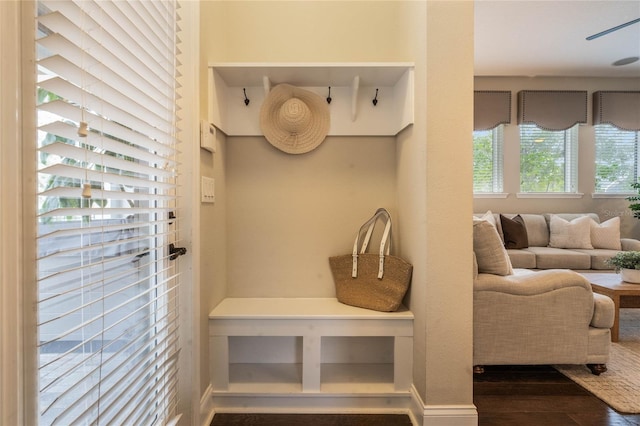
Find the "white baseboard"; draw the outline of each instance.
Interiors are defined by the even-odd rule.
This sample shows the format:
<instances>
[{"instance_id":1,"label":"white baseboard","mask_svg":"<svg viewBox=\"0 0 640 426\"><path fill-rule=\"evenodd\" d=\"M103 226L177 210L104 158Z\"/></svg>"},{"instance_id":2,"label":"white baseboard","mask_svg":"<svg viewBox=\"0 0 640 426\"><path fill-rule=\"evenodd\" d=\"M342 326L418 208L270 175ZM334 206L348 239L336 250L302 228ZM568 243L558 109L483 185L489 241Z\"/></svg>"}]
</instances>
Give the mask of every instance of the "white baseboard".
<instances>
[{"instance_id":1,"label":"white baseboard","mask_svg":"<svg viewBox=\"0 0 640 426\"><path fill-rule=\"evenodd\" d=\"M211 423L215 414L215 411L213 399L213 390L211 384L210 384L204 392L200 400L200 420L199 424L202 426L209 426Z\"/></svg>"},{"instance_id":2,"label":"white baseboard","mask_svg":"<svg viewBox=\"0 0 640 426\"><path fill-rule=\"evenodd\" d=\"M464 405L425 405L416 389L412 385L411 392L411 399L410 414L411 420L414 426L421 426L425 425L434 426L477 426L478 422L478 415L476 407L472 404Z\"/></svg>"},{"instance_id":3,"label":"white baseboard","mask_svg":"<svg viewBox=\"0 0 640 426\"><path fill-rule=\"evenodd\" d=\"M315 413L392 414L408 414L411 397L410 392L398 392L390 394L323 393L300 393L296 394L284 393L274 393L270 394L260 393L253 394L247 393L219 392L213 392L213 406L216 413L248 413L252 412L269 413Z\"/></svg>"}]
</instances>

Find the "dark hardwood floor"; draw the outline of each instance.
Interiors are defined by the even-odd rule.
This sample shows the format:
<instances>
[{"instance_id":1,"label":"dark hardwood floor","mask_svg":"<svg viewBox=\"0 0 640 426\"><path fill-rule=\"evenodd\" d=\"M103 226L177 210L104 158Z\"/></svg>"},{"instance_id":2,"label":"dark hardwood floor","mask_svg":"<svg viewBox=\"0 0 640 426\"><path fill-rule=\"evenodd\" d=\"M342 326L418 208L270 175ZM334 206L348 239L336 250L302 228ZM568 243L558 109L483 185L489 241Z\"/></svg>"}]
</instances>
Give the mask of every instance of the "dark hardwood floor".
<instances>
[{"instance_id":1,"label":"dark hardwood floor","mask_svg":"<svg viewBox=\"0 0 640 426\"><path fill-rule=\"evenodd\" d=\"M474 402L478 411L478 426L640 426L640 414L621 414L610 408L603 402L566 377L549 366L487 366L484 374L474 376ZM293 415L271 414L217 414L210 426L394 426L412 426L408 416L398 415L325 415L307 414Z\"/></svg>"},{"instance_id":2,"label":"dark hardwood floor","mask_svg":"<svg viewBox=\"0 0 640 426\"><path fill-rule=\"evenodd\" d=\"M485 368L484 374L474 376L474 402L478 411L478 426L621 426L640 425L640 415L620 414L609 407L602 401L549 366L491 366Z\"/></svg>"}]
</instances>

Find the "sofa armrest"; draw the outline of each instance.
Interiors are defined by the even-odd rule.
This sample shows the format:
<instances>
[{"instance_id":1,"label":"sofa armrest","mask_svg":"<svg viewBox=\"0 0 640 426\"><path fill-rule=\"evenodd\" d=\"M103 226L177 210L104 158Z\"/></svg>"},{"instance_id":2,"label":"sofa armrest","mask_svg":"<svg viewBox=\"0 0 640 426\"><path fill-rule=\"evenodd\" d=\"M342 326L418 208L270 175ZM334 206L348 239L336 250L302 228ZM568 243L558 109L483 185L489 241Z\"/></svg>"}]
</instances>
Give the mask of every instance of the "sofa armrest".
<instances>
[{"instance_id":1,"label":"sofa armrest","mask_svg":"<svg viewBox=\"0 0 640 426\"><path fill-rule=\"evenodd\" d=\"M622 238L621 241L621 246L623 251L640 251L640 241L635 239L626 238Z\"/></svg>"},{"instance_id":2,"label":"sofa armrest","mask_svg":"<svg viewBox=\"0 0 640 426\"><path fill-rule=\"evenodd\" d=\"M590 282L583 276L571 270L557 269L552 269L535 272L524 272L512 275L504 276L499 276L490 274L480 273L474 282L474 291L493 291L506 294L518 296L529 296L542 294L569 287L580 287L590 292L592 291Z\"/></svg>"},{"instance_id":3,"label":"sofa armrest","mask_svg":"<svg viewBox=\"0 0 640 426\"><path fill-rule=\"evenodd\" d=\"M614 323L615 307L613 300L605 295L594 293L594 313L590 324L592 327L608 329L612 327Z\"/></svg>"},{"instance_id":4,"label":"sofa armrest","mask_svg":"<svg viewBox=\"0 0 640 426\"><path fill-rule=\"evenodd\" d=\"M498 276L480 273L474 283L474 361L475 365L530 364L586 363L588 359L590 325L594 316L594 294L588 280L574 271L557 269L514 274L509 276Z\"/></svg>"}]
</instances>

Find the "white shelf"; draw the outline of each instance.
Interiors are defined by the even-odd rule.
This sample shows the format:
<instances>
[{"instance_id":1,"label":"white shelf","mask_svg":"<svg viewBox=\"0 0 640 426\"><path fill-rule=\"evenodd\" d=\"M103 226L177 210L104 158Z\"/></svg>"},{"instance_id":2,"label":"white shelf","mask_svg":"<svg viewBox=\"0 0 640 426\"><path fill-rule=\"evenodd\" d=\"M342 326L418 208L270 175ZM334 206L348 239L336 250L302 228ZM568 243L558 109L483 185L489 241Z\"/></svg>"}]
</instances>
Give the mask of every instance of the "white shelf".
<instances>
[{"instance_id":1,"label":"white shelf","mask_svg":"<svg viewBox=\"0 0 640 426\"><path fill-rule=\"evenodd\" d=\"M231 363L229 366L229 391L239 393L247 392L258 393L290 393L302 391L302 364L298 363L285 364L283 363L260 363L244 364Z\"/></svg>"},{"instance_id":2,"label":"white shelf","mask_svg":"<svg viewBox=\"0 0 640 426\"><path fill-rule=\"evenodd\" d=\"M330 364L321 364L321 391L331 393L392 393L395 391L394 386L394 364L356 364L352 363Z\"/></svg>"},{"instance_id":3,"label":"white shelf","mask_svg":"<svg viewBox=\"0 0 640 426\"><path fill-rule=\"evenodd\" d=\"M414 65L410 63L211 63L209 77L209 121L229 136L254 136L262 134L259 124L259 111L269 89L277 84L286 83L304 88L326 98L330 86L332 101L329 105L331 120L329 135L395 135L414 122ZM248 106L244 102L245 90L250 101ZM377 105L373 105L372 101L376 94L378 88Z\"/></svg>"}]
</instances>

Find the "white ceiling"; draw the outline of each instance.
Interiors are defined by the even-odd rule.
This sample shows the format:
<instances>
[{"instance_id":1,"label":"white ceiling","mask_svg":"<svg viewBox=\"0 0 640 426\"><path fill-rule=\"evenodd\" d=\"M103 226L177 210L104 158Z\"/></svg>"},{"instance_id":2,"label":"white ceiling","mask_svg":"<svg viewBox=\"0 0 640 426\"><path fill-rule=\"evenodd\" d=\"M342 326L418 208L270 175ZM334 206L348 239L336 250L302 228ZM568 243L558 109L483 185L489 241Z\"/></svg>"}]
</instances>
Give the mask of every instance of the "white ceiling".
<instances>
[{"instance_id":1,"label":"white ceiling","mask_svg":"<svg viewBox=\"0 0 640 426\"><path fill-rule=\"evenodd\" d=\"M640 22L590 41L586 37L630 21L640 18L640 0L564 0L560 1L532 0L521 1L511 0L475 0L475 76L577 76L600 77L640 77L640 61L625 66L611 66L614 61L633 56L640 57Z\"/></svg>"}]
</instances>

